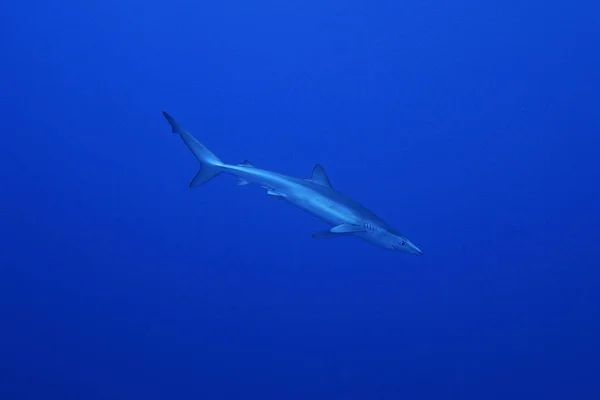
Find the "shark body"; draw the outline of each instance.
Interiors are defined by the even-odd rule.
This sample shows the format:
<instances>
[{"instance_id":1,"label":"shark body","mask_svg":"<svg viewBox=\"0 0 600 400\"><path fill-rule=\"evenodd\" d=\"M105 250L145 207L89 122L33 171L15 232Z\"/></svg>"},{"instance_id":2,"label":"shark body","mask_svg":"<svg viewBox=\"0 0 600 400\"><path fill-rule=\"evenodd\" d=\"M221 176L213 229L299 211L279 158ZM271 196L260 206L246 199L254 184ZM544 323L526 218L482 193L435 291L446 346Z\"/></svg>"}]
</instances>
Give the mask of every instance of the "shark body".
<instances>
[{"instance_id":1,"label":"shark body","mask_svg":"<svg viewBox=\"0 0 600 400\"><path fill-rule=\"evenodd\" d=\"M334 189L323 167L319 163L314 166L311 177L306 179L298 178L258 168L246 161L236 165L223 163L218 157L198 141L167 113L163 111L164 116L171 126L172 132L178 134L200 164L200 169L188 186L195 187L203 184L221 173L232 175L238 179L238 185L255 184L265 188L272 198L284 200L331 225L331 229L313 233L312 238L319 239L346 236L355 236L385 249L421 255L422 251L405 237L375 214L359 203Z\"/></svg>"}]
</instances>

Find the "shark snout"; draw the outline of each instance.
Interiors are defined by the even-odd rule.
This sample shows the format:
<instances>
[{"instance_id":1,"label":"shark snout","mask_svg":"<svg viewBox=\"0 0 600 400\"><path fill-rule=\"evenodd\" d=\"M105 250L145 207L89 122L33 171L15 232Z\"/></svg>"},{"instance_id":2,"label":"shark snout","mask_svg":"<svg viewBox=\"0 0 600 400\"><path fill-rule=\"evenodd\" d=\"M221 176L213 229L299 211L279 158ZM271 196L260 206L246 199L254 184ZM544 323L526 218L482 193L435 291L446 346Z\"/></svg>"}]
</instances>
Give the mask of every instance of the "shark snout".
<instances>
[{"instance_id":1,"label":"shark snout","mask_svg":"<svg viewBox=\"0 0 600 400\"><path fill-rule=\"evenodd\" d=\"M398 251L404 252L417 255L422 255L423 253L421 249L419 248L414 244L408 240L406 239L402 239L399 244L394 245L394 249Z\"/></svg>"},{"instance_id":2,"label":"shark snout","mask_svg":"<svg viewBox=\"0 0 600 400\"><path fill-rule=\"evenodd\" d=\"M423 254L422 250L415 245L411 243L410 246L411 246L411 250L417 255L423 255Z\"/></svg>"}]
</instances>

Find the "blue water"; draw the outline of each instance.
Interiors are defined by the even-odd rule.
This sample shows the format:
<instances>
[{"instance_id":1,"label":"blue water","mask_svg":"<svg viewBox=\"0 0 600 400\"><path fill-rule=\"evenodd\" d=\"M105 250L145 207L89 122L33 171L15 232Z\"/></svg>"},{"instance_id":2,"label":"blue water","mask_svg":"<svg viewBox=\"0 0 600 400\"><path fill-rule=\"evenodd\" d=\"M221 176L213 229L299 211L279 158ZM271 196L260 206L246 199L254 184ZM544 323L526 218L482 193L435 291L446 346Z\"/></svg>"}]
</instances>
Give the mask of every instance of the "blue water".
<instances>
[{"instance_id":1,"label":"blue water","mask_svg":"<svg viewBox=\"0 0 600 400\"><path fill-rule=\"evenodd\" d=\"M572 2L390 1L282 1L166 2L121 0L65 2L13 1L0 6L0 181L0 399L600 399L600 209L600 50L600 11L598 5ZM198 168L193 157L169 128L160 111L167 110L222 159L233 163L248 159L256 166L306 178L317 161L325 166L334 187L369 207L423 249L423 257L388 252L354 239L311 240L310 235L326 225L283 202L271 201L259 187L237 187L233 178L222 176L195 190L186 187Z\"/></svg>"}]
</instances>

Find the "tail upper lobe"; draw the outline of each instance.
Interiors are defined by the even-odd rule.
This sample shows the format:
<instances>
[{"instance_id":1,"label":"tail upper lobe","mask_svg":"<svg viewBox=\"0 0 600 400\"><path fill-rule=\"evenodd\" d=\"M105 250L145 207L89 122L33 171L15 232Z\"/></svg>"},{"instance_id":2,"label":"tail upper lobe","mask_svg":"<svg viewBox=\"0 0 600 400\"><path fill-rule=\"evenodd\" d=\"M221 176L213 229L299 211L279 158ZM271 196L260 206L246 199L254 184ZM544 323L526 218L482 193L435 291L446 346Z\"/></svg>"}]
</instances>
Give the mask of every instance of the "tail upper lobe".
<instances>
[{"instance_id":1,"label":"tail upper lobe","mask_svg":"<svg viewBox=\"0 0 600 400\"><path fill-rule=\"evenodd\" d=\"M172 117L167 113L163 111L163 115L167 120L171 126L172 132L178 134L186 145L194 155L200 165L200 170L192 180L189 185L189 187L196 187L208 181L222 172L221 168L224 164L218 157L196 139L188 132Z\"/></svg>"}]
</instances>

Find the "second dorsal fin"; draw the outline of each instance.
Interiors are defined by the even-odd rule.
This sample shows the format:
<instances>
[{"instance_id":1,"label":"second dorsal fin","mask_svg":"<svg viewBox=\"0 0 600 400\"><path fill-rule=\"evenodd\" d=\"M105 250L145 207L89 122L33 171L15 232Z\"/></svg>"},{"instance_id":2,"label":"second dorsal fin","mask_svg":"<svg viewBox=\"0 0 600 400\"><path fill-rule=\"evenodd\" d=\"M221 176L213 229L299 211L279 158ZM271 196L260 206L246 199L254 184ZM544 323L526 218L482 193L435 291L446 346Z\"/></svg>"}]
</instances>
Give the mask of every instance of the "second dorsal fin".
<instances>
[{"instance_id":1,"label":"second dorsal fin","mask_svg":"<svg viewBox=\"0 0 600 400\"><path fill-rule=\"evenodd\" d=\"M250 167L254 167L252 163L248 160L245 160L239 164L238 165L248 166Z\"/></svg>"}]
</instances>

